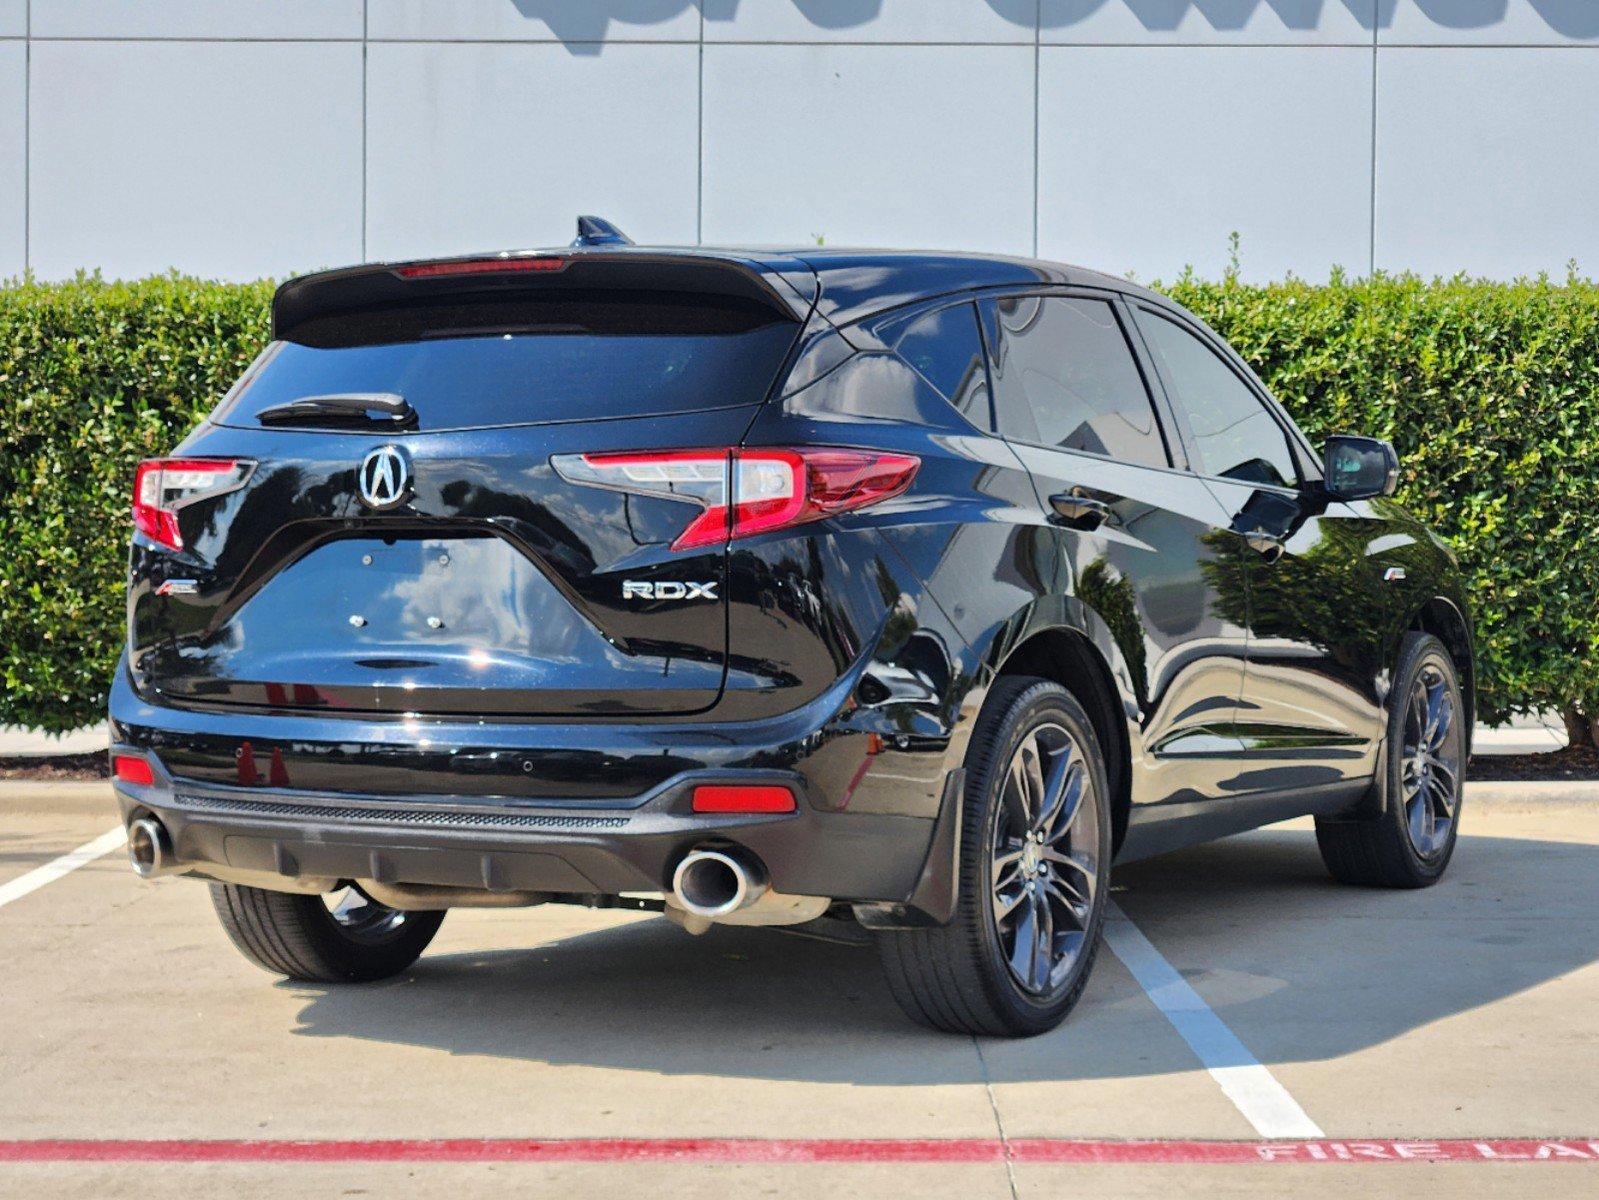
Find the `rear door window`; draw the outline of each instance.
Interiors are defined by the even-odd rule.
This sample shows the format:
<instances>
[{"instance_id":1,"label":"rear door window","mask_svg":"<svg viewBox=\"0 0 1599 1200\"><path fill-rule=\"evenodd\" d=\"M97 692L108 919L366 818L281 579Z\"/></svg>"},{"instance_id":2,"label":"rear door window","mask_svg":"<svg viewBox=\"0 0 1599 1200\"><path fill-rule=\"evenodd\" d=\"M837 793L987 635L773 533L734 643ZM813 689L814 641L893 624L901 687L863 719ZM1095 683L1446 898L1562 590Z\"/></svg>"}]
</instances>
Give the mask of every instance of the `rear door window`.
<instances>
[{"instance_id":1,"label":"rear door window","mask_svg":"<svg viewBox=\"0 0 1599 1200\"><path fill-rule=\"evenodd\" d=\"M719 298L687 297L677 300L562 299L557 301L471 304L356 315L315 331L315 341L275 342L212 419L219 424L256 427L261 411L308 397L349 393L389 393L401 396L416 410L418 428L425 431L665 414L752 404L764 399L796 336L797 326L760 307Z\"/></svg>"},{"instance_id":2,"label":"rear door window","mask_svg":"<svg viewBox=\"0 0 1599 1200\"><path fill-rule=\"evenodd\" d=\"M989 300L982 303L983 327L989 342L999 432L1013 440L1107 457L1130 464L1165 467L1171 465L1147 387L1113 306L1107 301L1093 298L1031 295Z\"/></svg>"}]
</instances>

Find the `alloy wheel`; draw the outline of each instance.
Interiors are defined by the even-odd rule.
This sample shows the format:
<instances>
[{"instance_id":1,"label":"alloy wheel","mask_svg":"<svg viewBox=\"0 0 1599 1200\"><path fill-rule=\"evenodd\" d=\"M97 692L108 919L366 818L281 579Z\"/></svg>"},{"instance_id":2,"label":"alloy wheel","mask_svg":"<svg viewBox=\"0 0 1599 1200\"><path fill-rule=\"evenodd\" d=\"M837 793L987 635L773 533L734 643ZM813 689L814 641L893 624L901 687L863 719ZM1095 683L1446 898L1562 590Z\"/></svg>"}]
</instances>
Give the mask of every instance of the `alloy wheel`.
<instances>
[{"instance_id":1,"label":"alloy wheel","mask_svg":"<svg viewBox=\"0 0 1599 1200\"><path fill-rule=\"evenodd\" d=\"M1446 844L1452 828L1461 786L1462 740L1455 700L1448 678L1440 668L1430 662L1422 667L1411 689L1404 728L1400 782L1407 831L1413 848L1423 857L1435 856Z\"/></svg>"},{"instance_id":2,"label":"alloy wheel","mask_svg":"<svg viewBox=\"0 0 1599 1200\"><path fill-rule=\"evenodd\" d=\"M992 841L991 885L993 921L1011 974L1025 991L1045 996L1061 986L1084 951L1098 882L1100 836L1098 803L1084 751L1070 731L1056 722L1043 722L1024 735L1005 772Z\"/></svg>"}]
</instances>

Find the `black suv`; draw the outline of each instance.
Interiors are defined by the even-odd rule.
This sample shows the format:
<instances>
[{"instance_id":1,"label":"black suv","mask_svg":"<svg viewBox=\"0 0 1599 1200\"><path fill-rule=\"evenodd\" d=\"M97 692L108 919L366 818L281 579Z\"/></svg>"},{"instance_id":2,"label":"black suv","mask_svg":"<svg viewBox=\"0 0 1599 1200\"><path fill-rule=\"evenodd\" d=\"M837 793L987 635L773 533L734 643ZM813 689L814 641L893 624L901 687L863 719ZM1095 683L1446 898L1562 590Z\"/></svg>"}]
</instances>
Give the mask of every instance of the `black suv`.
<instances>
[{"instance_id":1,"label":"black suv","mask_svg":"<svg viewBox=\"0 0 1599 1200\"><path fill-rule=\"evenodd\" d=\"M136 870L209 879L224 927L254 962L296 980L370 980L406 969L453 906L564 903L660 910L686 929L850 918L873 933L894 994L913 1018L948 1031L1029 1035L1057 1025L1084 989L1104 919L1111 864L1311 813L1329 871L1348 883L1417 888L1438 879L1453 851L1473 709L1472 631L1451 552L1391 499L1399 462L1386 442L1336 436L1319 457L1235 352L1193 316L1152 291L1074 267L988 256L805 249L790 252L636 248L603 222L585 218L573 248L349 268L290 280L275 294L272 342L173 457L142 463L135 482L126 654L112 686L113 769Z\"/></svg>"}]
</instances>

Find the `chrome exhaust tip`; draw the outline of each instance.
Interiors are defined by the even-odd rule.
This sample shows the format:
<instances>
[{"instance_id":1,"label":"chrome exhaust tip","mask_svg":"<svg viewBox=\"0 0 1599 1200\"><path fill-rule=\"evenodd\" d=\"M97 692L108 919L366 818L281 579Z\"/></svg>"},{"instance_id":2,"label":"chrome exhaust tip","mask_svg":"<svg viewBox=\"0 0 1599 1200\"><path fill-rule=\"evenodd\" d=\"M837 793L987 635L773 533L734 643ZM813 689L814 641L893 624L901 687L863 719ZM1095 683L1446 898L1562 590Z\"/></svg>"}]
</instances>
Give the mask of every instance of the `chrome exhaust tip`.
<instances>
[{"instance_id":1,"label":"chrome exhaust tip","mask_svg":"<svg viewBox=\"0 0 1599 1200\"><path fill-rule=\"evenodd\" d=\"M134 871L142 878L148 879L176 872L180 868L176 862L169 834L158 820L147 817L130 822L127 833L128 855Z\"/></svg>"},{"instance_id":2,"label":"chrome exhaust tip","mask_svg":"<svg viewBox=\"0 0 1599 1200\"><path fill-rule=\"evenodd\" d=\"M674 904L686 913L709 920L723 918L758 901L769 890L769 880L764 867L755 857L737 849L701 849L690 851L677 866L672 881Z\"/></svg>"}]
</instances>

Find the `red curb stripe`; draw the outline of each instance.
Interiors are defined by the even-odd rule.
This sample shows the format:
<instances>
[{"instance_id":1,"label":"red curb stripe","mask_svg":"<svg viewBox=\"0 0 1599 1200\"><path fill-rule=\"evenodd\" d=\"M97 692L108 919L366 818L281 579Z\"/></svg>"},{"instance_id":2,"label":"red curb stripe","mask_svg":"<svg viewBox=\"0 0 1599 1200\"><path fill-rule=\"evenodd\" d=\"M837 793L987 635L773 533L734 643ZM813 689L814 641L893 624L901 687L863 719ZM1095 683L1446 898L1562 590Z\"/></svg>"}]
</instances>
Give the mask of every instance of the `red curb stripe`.
<instances>
[{"instance_id":1,"label":"red curb stripe","mask_svg":"<svg viewBox=\"0 0 1599 1200\"><path fill-rule=\"evenodd\" d=\"M51 1140L0 1142L0 1161L269 1162L871 1162L980 1162L1002 1160L1004 1148L997 1139L943 1140L747 1139L623 1139L444 1139L332 1141L243 1140Z\"/></svg>"},{"instance_id":2,"label":"red curb stripe","mask_svg":"<svg viewBox=\"0 0 1599 1200\"><path fill-rule=\"evenodd\" d=\"M490 1162L630 1163L635 1162L744 1163L987 1163L1010 1158L1021 1163L1090 1164L1302 1164L1437 1162L1599 1162L1599 1139L1554 1139L1283 1141L1120 1141L1017 1139L1004 1144L997 1139L584 1139L255 1140L55 1139L0 1141L0 1163L81 1162L251 1163Z\"/></svg>"}]
</instances>

